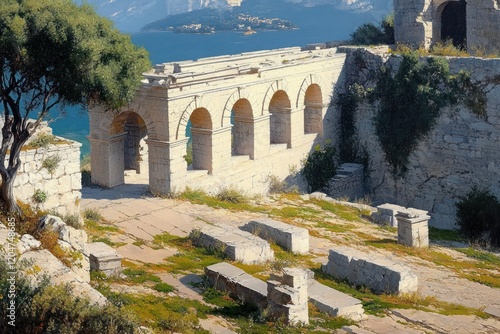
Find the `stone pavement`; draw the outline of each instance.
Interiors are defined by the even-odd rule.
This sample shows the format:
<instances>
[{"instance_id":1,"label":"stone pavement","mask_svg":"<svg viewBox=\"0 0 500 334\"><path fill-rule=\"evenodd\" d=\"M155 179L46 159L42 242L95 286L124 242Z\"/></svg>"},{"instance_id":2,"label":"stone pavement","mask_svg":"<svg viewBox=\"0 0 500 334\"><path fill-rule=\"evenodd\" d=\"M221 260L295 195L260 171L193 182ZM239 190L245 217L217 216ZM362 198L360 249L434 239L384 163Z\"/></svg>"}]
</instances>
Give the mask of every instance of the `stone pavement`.
<instances>
[{"instance_id":1,"label":"stone pavement","mask_svg":"<svg viewBox=\"0 0 500 334\"><path fill-rule=\"evenodd\" d=\"M164 232L183 237L187 236L192 229L210 222L235 226L240 226L253 219L266 218L265 214L245 212L232 212L222 209L215 209L202 205L195 205L188 202L147 196L147 189L145 185L132 183L116 187L112 189L86 188L82 190L82 208L99 208L102 215L126 233L118 238L128 245L117 248L117 252L125 258L144 262L159 263L162 259L175 253L175 248L153 249L143 245L132 245L137 239L153 240L153 236ZM341 333L471 333L500 333L500 318L481 319L470 316L447 316L412 310L396 310L406 318L394 315L396 311L382 318L369 316L356 325L337 332ZM454 272L414 257L410 257L402 259L419 276L419 294L426 296L433 296L440 300L476 308L487 308L495 312L500 309L500 290L457 277ZM331 247L342 243L341 235L332 237L335 243L327 239L311 237L311 253L319 257L313 261L325 262L328 251ZM188 280L194 279L169 274L165 274L162 279L177 288L180 294L188 298L200 298L199 294L189 286ZM215 333L230 333L234 331L222 317L202 322L204 328L210 329ZM360 224L359 229L367 233L380 233L371 226ZM381 249L372 250L385 257L393 255L389 251ZM356 248L363 249L359 244Z\"/></svg>"}]
</instances>

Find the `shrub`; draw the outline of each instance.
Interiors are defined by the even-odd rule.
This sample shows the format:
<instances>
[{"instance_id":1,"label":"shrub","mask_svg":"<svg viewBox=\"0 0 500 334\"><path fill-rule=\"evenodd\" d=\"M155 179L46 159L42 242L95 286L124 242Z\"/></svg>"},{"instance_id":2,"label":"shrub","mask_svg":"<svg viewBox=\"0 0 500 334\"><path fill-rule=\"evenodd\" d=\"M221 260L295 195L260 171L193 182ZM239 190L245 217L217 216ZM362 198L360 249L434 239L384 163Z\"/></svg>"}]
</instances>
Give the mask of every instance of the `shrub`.
<instances>
[{"instance_id":1,"label":"shrub","mask_svg":"<svg viewBox=\"0 0 500 334\"><path fill-rule=\"evenodd\" d=\"M494 246L500 246L500 202L489 190L473 187L467 195L460 197L456 205L457 210L456 215L460 234L467 238L473 242L485 245L490 244Z\"/></svg>"},{"instance_id":2,"label":"shrub","mask_svg":"<svg viewBox=\"0 0 500 334\"><path fill-rule=\"evenodd\" d=\"M97 222L100 222L103 218L98 209L94 208L86 208L84 211L84 218L90 220Z\"/></svg>"},{"instance_id":3,"label":"shrub","mask_svg":"<svg viewBox=\"0 0 500 334\"><path fill-rule=\"evenodd\" d=\"M53 155L44 159L42 163L42 168L44 168L52 175L55 171L59 164L61 160L61 158L57 155Z\"/></svg>"},{"instance_id":4,"label":"shrub","mask_svg":"<svg viewBox=\"0 0 500 334\"><path fill-rule=\"evenodd\" d=\"M330 142L326 142L322 148L319 144L314 147L314 151L310 153L304 163L302 173L307 181L311 192L323 189L327 184L328 181L334 176L336 172L335 153L335 149Z\"/></svg>"},{"instance_id":5,"label":"shrub","mask_svg":"<svg viewBox=\"0 0 500 334\"><path fill-rule=\"evenodd\" d=\"M367 45L390 44L394 44L394 15L388 15L382 21L379 26L372 23L366 23L357 28L351 35L351 43L355 45Z\"/></svg>"},{"instance_id":6,"label":"shrub","mask_svg":"<svg viewBox=\"0 0 500 334\"><path fill-rule=\"evenodd\" d=\"M47 194L46 192L39 189L37 189L34 193L32 197L33 201L36 203L40 204L45 202L47 198Z\"/></svg>"},{"instance_id":7,"label":"shrub","mask_svg":"<svg viewBox=\"0 0 500 334\"><path fill-rule=\"evenodd\" d=\"M68 285L48 286L49 280L45 280L36 287L32 286L26 278L20 274L16 279L16 305L15 332L35 334L42 333L97 333L110 334L114 333L133 334L137 325L128 313L112 305L100 306L91 303L89 299L80 297L76 299L72 294L72 288ZM4 260L0 260L0 315L3 321L7 321L7 310L10 300L8 291L10 287L8 270ZM0 333L8 333L8 328L0 328Z\"/></svg>"},{"instance_id":8,"label":"shrub","mask_svg":"<svg viewBox=\"0 0 500 334\"><path fill-rule=\"evenodd\" d=\"M243 203L247 202L247 198L244 196L240 190L233 188L222 188L216 196L216 198L222 201L223 201L236 204Z\"/></svg>"}]
</instances>

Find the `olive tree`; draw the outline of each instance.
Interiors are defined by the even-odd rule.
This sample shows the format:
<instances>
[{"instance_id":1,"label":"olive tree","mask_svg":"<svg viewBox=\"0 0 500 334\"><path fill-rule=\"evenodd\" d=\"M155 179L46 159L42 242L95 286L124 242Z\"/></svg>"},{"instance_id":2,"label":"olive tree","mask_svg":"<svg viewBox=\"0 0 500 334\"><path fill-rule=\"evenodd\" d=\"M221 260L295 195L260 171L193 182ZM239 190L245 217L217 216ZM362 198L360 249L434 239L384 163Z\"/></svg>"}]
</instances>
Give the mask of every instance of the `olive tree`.
<instances>
[{"instance_id":1,"label":"olive tree","mask_svg":"<svg viewBox=\"0 0 500 334\"><path fill-rule=\"evenodd\" d=\"M69 0L3 0L0 9L0 111L3 111L2 140L0 150L1 199L5 209L11 212L19 210L15 200L13 184L21 163L20 153L23 146L52 109L57 106L102 104L109 110L119 108L132 98L140 83L141 75L150 65L147 52L131 43L130 37L119 32L109 20L99 17L89 5L78 6Z\"/></svg>"}]
</instances>

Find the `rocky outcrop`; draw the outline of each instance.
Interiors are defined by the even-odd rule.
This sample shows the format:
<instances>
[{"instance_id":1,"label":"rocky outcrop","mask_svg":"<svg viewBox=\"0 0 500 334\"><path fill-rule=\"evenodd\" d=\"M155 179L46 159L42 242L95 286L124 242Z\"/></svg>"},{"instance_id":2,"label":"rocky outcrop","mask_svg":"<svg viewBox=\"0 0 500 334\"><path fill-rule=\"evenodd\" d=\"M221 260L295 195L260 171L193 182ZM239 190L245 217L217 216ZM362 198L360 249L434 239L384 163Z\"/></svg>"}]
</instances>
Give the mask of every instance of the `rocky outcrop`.
<instances>
[{"instance_id":1,"label":"rocky outcrop","mask_svg":"<svg viewBox=\"0 0 500 334\"><path fill-rule=\"evenodd\" d=\"M46 249L41 249L41 243L32 236L27 234L21 236L0 223L0 257L8 261L14 261L18 264L24 264L15 268L23 271L34 285L38 284L47 276L50 280L50 284L69 284L75 296L84 296L89 298L91 302L103 305L107 302L106 298L89 284L90 278L88 256L85 256L86 248L87 236L85 232L66 225L59 217L47 215L41 219L38 227L38 231L43 231L48 229L57 232L59 236L59 243L64 250L74 252L76 258L80 259L70 268L66 267L64 264Z\"/></svg>"}]
</instances>

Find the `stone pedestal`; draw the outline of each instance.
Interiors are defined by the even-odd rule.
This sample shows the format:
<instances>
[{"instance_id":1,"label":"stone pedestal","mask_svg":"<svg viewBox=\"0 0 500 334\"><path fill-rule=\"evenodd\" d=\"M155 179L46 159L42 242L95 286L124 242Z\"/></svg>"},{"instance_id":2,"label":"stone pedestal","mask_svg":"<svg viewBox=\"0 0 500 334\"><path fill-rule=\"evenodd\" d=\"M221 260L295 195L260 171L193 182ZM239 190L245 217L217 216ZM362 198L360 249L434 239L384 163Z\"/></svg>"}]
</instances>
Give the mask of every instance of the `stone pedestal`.
<instances>
[{"instance_id":1,"label":"stone pedestal","mask_svg":"<svg viewBox=\"0 0 500 334\"><path fill-rule=\"evenodd\" d=\"M395 215L398 223L398 243L411 247L428 247L429 243L428 232L428 222L431 217L427 215L427 211L417 210L412 208L400 211Z\"/></svg>"},{"instance_id":2,"label":"stone pedestal","mask_svg":"<svg viewBox=\"0 0 500 334\"><path fill-rule=\"evenodd\" d=\"M94 243L90 243L87 248L89 254L90 266L91 271L101 271L107 275L105 276L111 276L118 275L121 271L121 263L122 257L115 252L117 251L106 244L102 242L96 242Z\"/></svg>"},{"instance_id":3,"label":"stone pedestal","mask_svg":"<svg viewBox=\"0 0 500 334\"><path fill-rule=\"evenodd\" d=\"M283 268L283 277L274 276L267 282L268 286L268 307L270 311L270 318L277 319L284 318L288 325L292 326L301 324L305 325L309 325L308 304L308 275L305 270L294 268Z\"/></svg>"}]
</instances>

